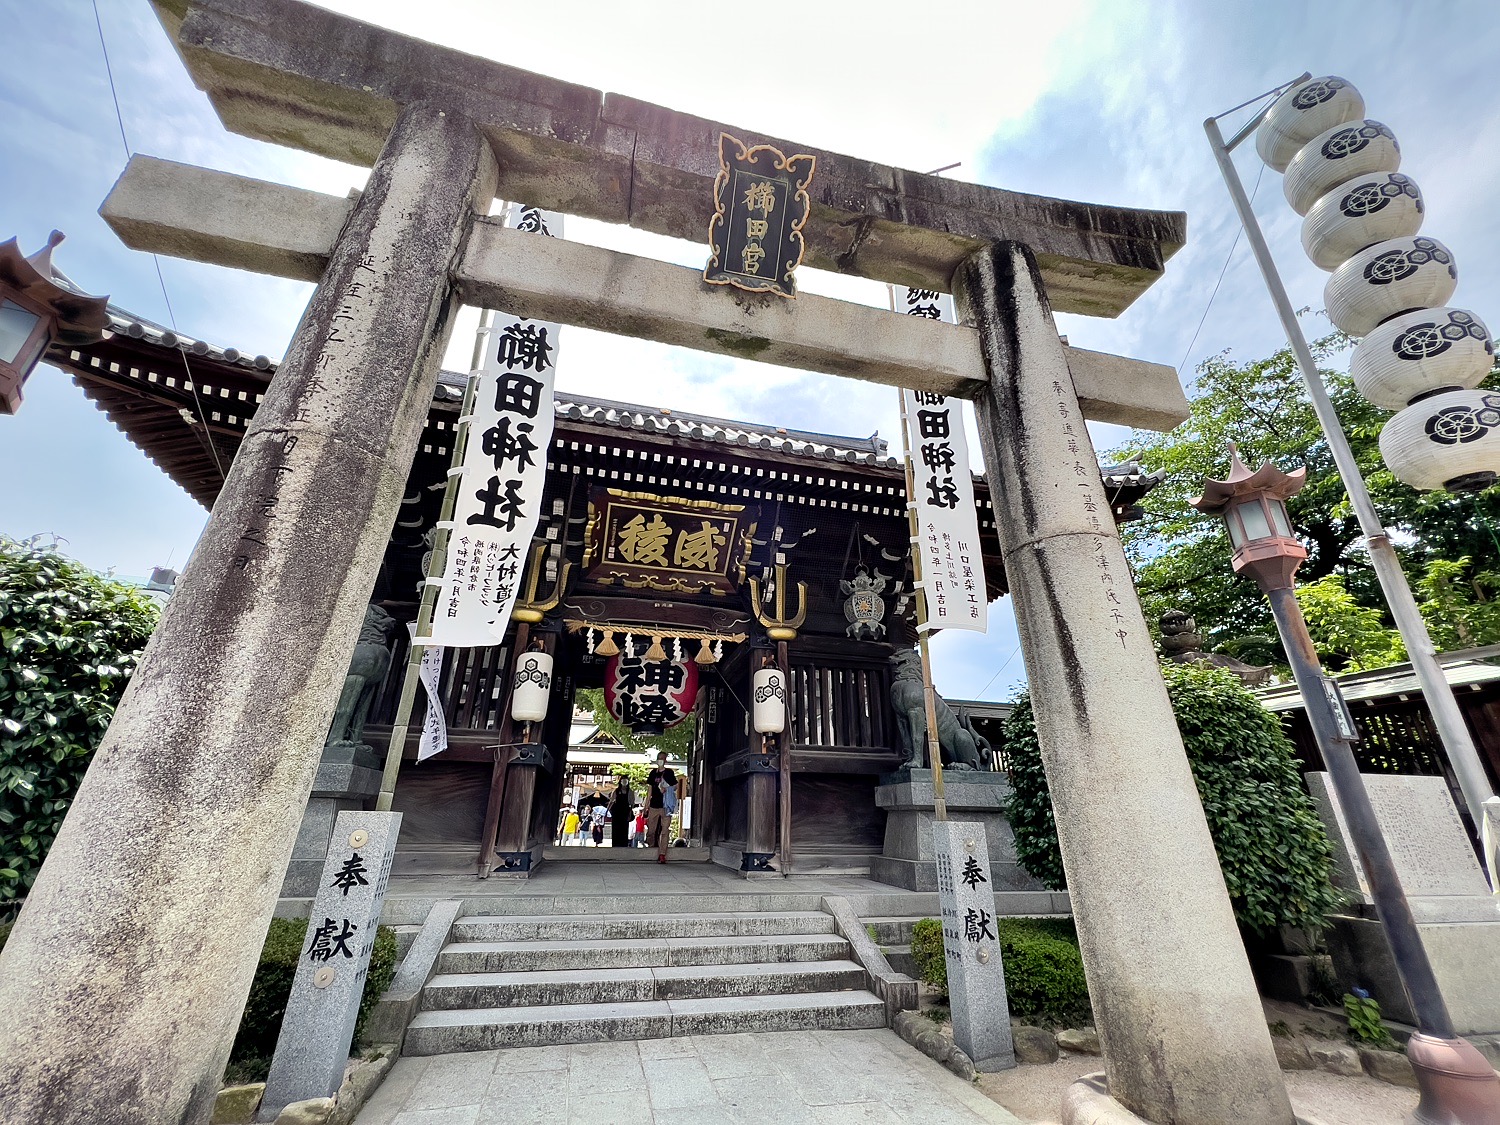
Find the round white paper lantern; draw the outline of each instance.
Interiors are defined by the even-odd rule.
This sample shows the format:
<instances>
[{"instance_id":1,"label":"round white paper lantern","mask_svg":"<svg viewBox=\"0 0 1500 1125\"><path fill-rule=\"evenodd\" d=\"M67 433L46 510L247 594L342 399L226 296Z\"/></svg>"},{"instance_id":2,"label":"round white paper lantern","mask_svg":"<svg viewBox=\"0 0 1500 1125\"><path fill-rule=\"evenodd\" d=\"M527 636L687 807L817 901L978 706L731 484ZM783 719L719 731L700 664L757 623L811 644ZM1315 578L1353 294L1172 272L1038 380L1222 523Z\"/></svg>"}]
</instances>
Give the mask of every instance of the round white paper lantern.
<instances>
[{"instance_id":1,"label":"round white paper lantern","mask_svg":"<svg viewBox=\"0 0 1500 1125\"><path fill-rule=\"evenodd\" d=\"M1446 392L1426 398L1404 408L1387 422L1378 441L1385 462L1400 481L1420 490L1446 488L1453 491L1473 490L1491 485L1500 471L1500 393L1471 389Z\"/></svg>"},{"instance_id":2,"label":"round white paper lantern","mask_svg":"<svg viewBox=\"0 0 1500 1125\"><path fill-rule=\"evenodd\" d=\"M1385 409L1398 410L1419 397L1440 390L1473 388L1483 381L1493 366L1494 344L1485 324L1471 311L1442 307L1414 311L1391 319L1370 332L1355 349L1350 360L1350 373L1358 390L1371 402Z\"/></svg>"},{"instance_id":3,"label":"round white paper lantern","mask_svg":"<svg viewBox=\"0 0 1500 1125\"><path fill-rule=\"evenodd\" d=\"M1318 200L1307 214L1302 230L1303 247L1312 261L1322 269L1332 271L1359 251L1378 242L1416 234L1421 228L1424 210L1421 194L1415 182L1405 174L1380 172L1360 177L1338 186Z\"/></svg>"},{"instance_id":4,"label":"round white paper lantern","mask_svg":"<svg viewBox=\"0 0 1500 1125\"><path fill-rule=\"evenodd\" d=\"M511 699L511 716L514 721L535 722L544 720L547 714L551 688L554 662L553 656L544 652L525 652L520 658L513 683Z\"/></svg>"},{"instance_id":5,"label":"round white paper lantern","mask_svg":"<svg viewBox=\"0 0 1500 1125\"><path fill-rule=\"evenodd\" d=\"M779 668L772 667L759 669L754 673L752 686L753 700L753 727L759 734L780 734L785 728L786 703L785 677Z\"/></svg>"},{"instance_id":6,"label":"round white paper lantern","mask_svg":"<svg viewBox=\"0 0 1500 1125\"><path fill-rule=\"evenodd\" d=\"M1337 268L1325 286L1325 308L1334 325L1353 337L1363 337L1384 321L1408 311L1445 305L1457 285L1457 270L1451 252L1437 240L1424 236L1393 239L1368 247Z\"/></svg>"},{"instance_id":7,"label":"round white paper lantern","mask_svg":"<svg viewBox=\"0 0 1500 1125\"><path fill-rule=\"evenodd\" d=\"M1257 129L1256 148L1262 159L1275 170L1283 171L1298 151L1313 138L1338 125L1364 117L1363 97L1352 84L1340 77L1326 76L1312 79L1291 88L1278 99Z\"/></svg>"},{"instance_id":8,"label":"round white paper lantern","mask_svg":"<svg viewBox=\"0 0 1500 1125\"><path fill-rule=\"evenodd\" d=\"M1286 168L1283 183L1283 191L1288 202L1298 214L1305 215L1317 200L1334 187L1358 176L1379 172L1394 172L1399 168L1401 158L1399 146L1391 130L1380 122L1364 119L1339 125L1315 137L1298 151Z\"/></svg>"}]
</instances>

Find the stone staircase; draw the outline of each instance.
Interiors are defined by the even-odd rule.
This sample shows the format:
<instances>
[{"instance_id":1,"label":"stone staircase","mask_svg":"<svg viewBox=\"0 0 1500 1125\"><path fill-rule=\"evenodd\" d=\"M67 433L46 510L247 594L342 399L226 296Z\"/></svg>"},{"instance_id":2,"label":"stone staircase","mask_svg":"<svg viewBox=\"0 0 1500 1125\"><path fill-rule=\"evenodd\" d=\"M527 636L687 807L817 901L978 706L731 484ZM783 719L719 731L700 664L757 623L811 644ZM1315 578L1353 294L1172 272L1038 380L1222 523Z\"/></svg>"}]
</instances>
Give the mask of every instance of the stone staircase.
<instances>
[{"instance_id":1,"label":"stone staircase","mask_svg":"<svg viewBox=\"0 0 1500 1125\"><path fill-rule=\"evenodd\" d=\"M817 910L768 907L720 899L693 913L592 913L473 915L456 920L405 1036L404 1053L414 1055L606 1040L636 1040L695 1034L812 1029L854 1029L886 1026L883 1002L866 990L866 976L829 915ZM586 899L568 905L586 910Z\"/></svg>"}]
</instances>

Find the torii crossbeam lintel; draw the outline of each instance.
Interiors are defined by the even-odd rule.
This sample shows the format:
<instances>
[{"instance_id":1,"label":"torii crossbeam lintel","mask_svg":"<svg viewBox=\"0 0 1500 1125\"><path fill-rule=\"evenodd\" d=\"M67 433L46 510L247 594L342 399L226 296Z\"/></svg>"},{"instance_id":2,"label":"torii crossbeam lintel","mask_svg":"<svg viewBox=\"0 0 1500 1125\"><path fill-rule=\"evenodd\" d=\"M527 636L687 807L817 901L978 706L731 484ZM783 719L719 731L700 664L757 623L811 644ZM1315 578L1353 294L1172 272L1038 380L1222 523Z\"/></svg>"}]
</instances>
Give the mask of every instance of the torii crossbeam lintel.
<instances>
[{"instance_id":1,"label":"torii crossbeam lintel","mask_svg":"<svg viewBox=\"0 0 1500 1125\"><path fill-rule=\"evenodd\" d=\"M395 33L293 0L152 0L197 85L205 90L227 128L245 135L357 164L372 163L403 104L427 100L473 118L496 152L501 197L693 241L704 240L720 130L818 157L811 216L805 229L808 266L948 292L957 265L987 242L1013 239L1032 248L1054 310L1113 318L1161 275L1165 261L1186 241L1184 213L1109 207L1019 193L930 176L822 150L551 78Z\"/></svg>"},{"instance_id":2,"label":"torii crossbeam lintel","mask_svg":"<svg viewBox=\"0 0 1500 1125\"><path fill-rule=\"evenodd\" d=\"M975 329L810 294L791 302L774 296L726 293L703 284L699 270L559 239L538 239L489 219L475 219L455 278L466 303L726 355L901 387L971 396L988 378ZM353 200L137 155L130 162L100 212L128 247L307 281L319 280ZM1064 350L1085 418L1158 431L1169 430L1187 418L1188 404L1173 369L1163 365L1069 347Z\"/></svg>"}]
</instances>

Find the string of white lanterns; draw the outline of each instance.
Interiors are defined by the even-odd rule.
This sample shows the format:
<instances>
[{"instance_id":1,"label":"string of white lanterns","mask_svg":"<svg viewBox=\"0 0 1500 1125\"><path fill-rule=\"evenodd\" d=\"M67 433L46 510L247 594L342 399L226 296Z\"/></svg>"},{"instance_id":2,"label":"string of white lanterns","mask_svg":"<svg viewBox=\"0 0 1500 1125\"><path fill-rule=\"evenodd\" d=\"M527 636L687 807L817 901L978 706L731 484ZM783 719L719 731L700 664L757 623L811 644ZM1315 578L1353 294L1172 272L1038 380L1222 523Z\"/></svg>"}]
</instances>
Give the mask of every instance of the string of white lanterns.
<instances>
[{"instance_id":1,"label":"string of white lanterns","mask_svg":"<svg viewBox=\"0 0 1500 1125\"><path fill-rule=\"evenodd\" d=\"M1364 99L1348 80L1327 75L1297 84L1280 96L1257 130L1256 147L1264 162L1284 174L1283 189L1289 205L1304 218L1301 241L1313 263L1332 273L1325 287L1325 308L1335 327L1360 340L1350 360L1350 372L1357 388L1372 404L1398 412L1382 428L1379 443L1383 458L1396 477L1416 489L1478 490L1493 484L1500 473L1500 394L1476 389L1493 368L1494 342L1482 320L1472 311L1447 306L1459 278L1453 254L1437 239L1419 235L1426 212L1419 187L1399 170L1401 154L1393 132L1382 123L1366 118Z\"/></svg>"}]
</instances>

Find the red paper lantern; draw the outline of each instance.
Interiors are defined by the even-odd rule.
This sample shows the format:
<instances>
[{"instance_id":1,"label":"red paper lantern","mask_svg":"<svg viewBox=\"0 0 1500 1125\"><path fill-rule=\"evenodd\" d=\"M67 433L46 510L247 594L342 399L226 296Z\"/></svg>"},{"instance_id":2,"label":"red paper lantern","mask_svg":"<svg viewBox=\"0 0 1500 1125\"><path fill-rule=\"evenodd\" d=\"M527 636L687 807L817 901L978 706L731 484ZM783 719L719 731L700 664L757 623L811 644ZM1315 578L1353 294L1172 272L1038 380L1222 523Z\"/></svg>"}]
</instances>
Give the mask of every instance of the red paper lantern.
<instances>
[{"instance_id":1,"label":"red paper lantern","mask_svg":"<svg viewBox=\"0 0 1500 1125\"><path fill-rule=\"evenodd\" d=\"M640 655L632 656L621 653L609 658L606 664L603 689L607 708L612 716L639 733L658 733L683 721L692 712L699 686L698 667L690 660L649 660Z\"/></svg>"}]
</instances>

